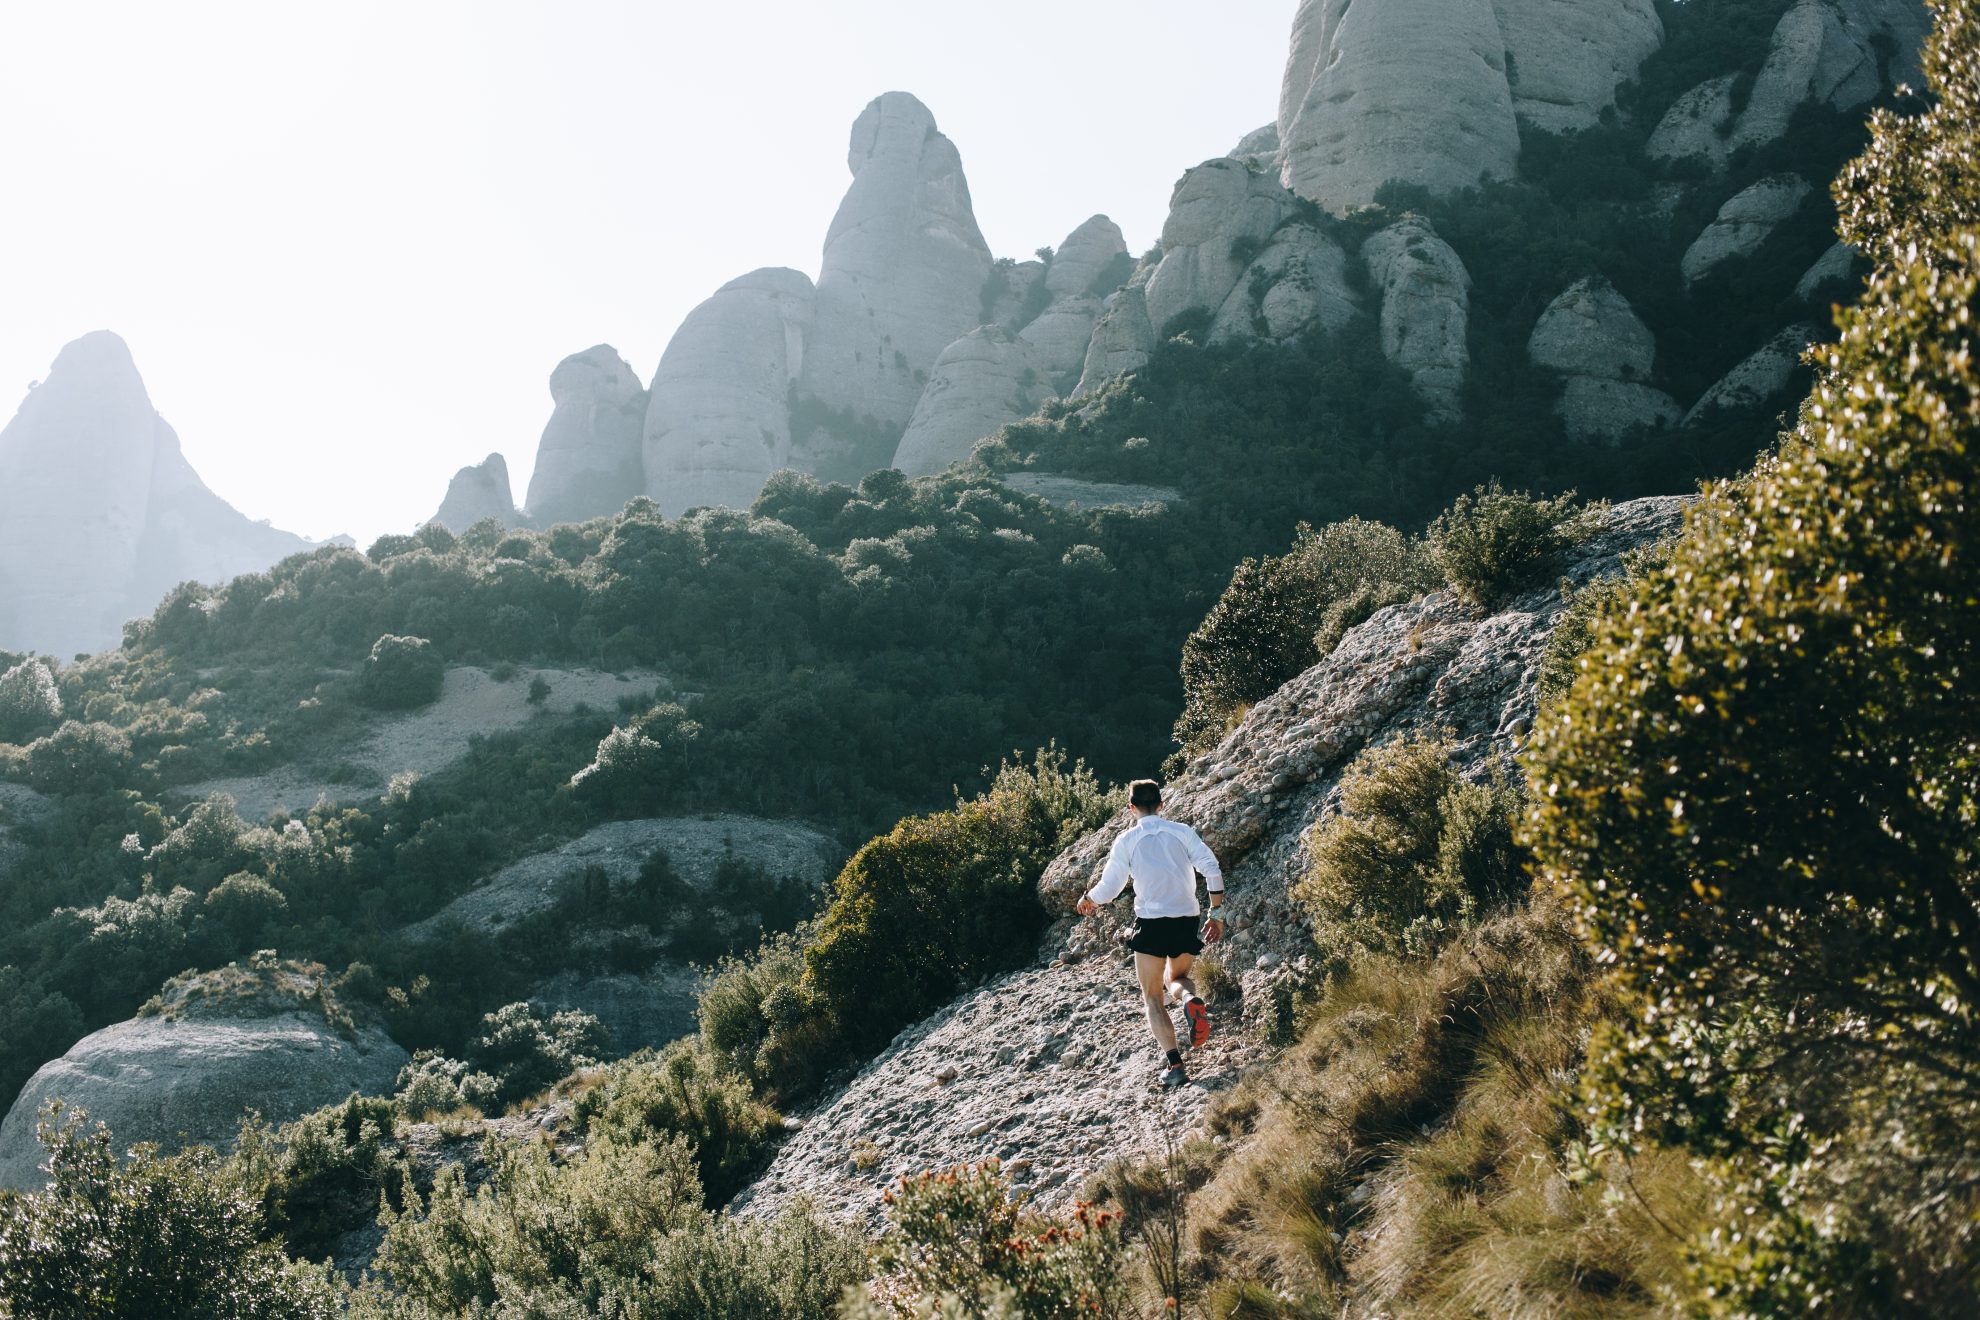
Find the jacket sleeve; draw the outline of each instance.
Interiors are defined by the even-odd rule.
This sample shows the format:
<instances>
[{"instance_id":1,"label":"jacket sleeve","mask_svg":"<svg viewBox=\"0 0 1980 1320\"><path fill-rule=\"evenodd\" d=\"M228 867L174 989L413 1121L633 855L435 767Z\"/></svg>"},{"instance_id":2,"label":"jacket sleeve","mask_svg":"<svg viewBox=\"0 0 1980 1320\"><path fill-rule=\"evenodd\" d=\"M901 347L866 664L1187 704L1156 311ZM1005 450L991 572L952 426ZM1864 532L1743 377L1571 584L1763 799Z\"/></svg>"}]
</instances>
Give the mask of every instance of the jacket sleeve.
<instances>
[{"instance_id":1,"label":"jacket sleeve","mask_svg":"<svg viewBox=\"0 0 1980 1320\"><path fill-rule=\"evenodd\" d=\"M1099 882L1088 892L1087 897L1097 904L1108 904L1122 892L1129 880L1127 837L1125 833L1115 839Z\"/></svg>"},{"instance_id":2,"label":"jacket sleeve","mask_svg":"<svg viewBox=\"0 0 1980 1320\"><path fill-rule=\"evenodd\" d=\"M1221 866L1214 853L1193 828L1189 832L1188 853L1192 866L1205 877L1207 889L1213 893L1223 892L1224 888Z\"/></svg>"}]
</instances>

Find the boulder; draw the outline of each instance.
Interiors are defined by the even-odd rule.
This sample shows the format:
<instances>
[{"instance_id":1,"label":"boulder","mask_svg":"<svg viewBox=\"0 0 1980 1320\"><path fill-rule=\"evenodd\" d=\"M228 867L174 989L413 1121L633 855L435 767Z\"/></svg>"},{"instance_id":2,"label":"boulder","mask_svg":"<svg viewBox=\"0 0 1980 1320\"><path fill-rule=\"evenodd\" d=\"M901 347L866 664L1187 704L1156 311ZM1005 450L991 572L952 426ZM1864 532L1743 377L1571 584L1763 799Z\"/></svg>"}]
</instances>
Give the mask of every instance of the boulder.
<instances>
[{"instance_id":1,"label":"boulder","mask_svg":"<svg viewBox=\"0 0 1980 1320\"><path fill-rule=\"evenodd\" d=\"M1408 372L1418 394L1426 403L1430 420L1448 424L1461 418L1461 389L1469 361L1467 340L1470 276L1455 251L1439 237L1426 219L1412 214L1367 238L1361 253L1372 281L1382 290L1381 327L1384 355Z\"/></svg>"},{"instance_id":2,"label":"boulder","mask_svg":"<svg viewBox=\"0 0 1980 1320\"><path fill-rule=\"evenodd\" d=\"M1335 240L1309 224L1293 223L1282 226L1243 273L1212 324L1211 342L1258 335L1274 339L1288 339L1317 324L1329 332L1342 328L1360 309L1359 300L1347 278L1347 253Z\"/></svg>"},{"instance_id":3,"label":"boulder","mask_svg":"<svg viewBox=\"0 0 1980 1320\"><path fill-rule=\"evenodd\" d=\"M1870 42L1870 32L1853 29L1829 0L1801 0L1782 17L1774 32L1767 60L1757 78L1731 140L1734 146L1761 145L1781 138L1798 108L1812 102L1846 110L1873 99L1882 88L1878 57Z\"/></svg>"},{"instance_id":4,"label":"boulder","mask_svg":"<svg viewBox=\"0 0 1980 1320\"><path fill-rule=\"evenodd\" d=\"M312 548L315 543L246 518L208 489L184 457L178 436L154 409L127 345L114 332L95 331L63 347L45 380L30 389L11 422L0 433L0 649L64 656L116 645L126 619L149 615L164 592L186 579L215 584Z\"/></svg>"},{"instance_id":5,"label":"boulder","mask_svg":"<svg viewBox=\"0 0 1980 1320\"><path fill-rule=\"evenodd\" d=\"M1280 143L1278 125L1274 122L1265 125L1247 134L1228 154L1229 158L1257 169L1275 170L1278 166Z\"/></svg>"},{"instance_id":6,"label":"boulder","mask_svg":"<svg viewBox=\"0 0 1980 1320\"><path fill-rule=\"evenodd\" d=\"M1145 365L1157 345L1156 334L1150 319L1145 296L1145 282L1140 275L1109 297L1095 326L1083 365L1082 374L1074 392L1075 397L1090 394L1108 383Z\"/></svg>"},{"instance_id":7,"label":"boulder","mask_svg":"<svg viewBox=\"0 0 1980 1320\"><path fill-rule=\"evenodd\" d=\"M554 409L542 435L526 498L527 512L536 524L544 527L614 514L644 489L640 436L648 399L636 375L611 346L601 344L563 359L549 377Z\"/></svg>"},{"instance_id":8,"label":"boulder","mask_svg":"<svg viewBox=\"0 0 1980 1320\"><path fill-rule=\"evenodd\" d=\"M1029 415L1053 392L1049 377L1041 369L1039 356L1030 343L998 326L983 326L951 345L939 358L899 446L893 466L911 476L929 475L969 456L974 444L1007 422Z\"/></svg>"},{"instance_id":9,"label":"boulder","mask_svg":"<svg viewBox=\"0 0 1980 1320\"><path fill-rule=\"evenodd\" d=\"M1736 366L1706 392L1683 418L1687 427L1717 411L1753 408L1784 397L1801 365L1801 356L1820 337L1815 325L1803 323L1788 327Z\"/></svg>"},{"instance_id":10,"label":"boulder","mask_svg":"<svg viewBox=\"0 0 1980 1320\"><path fill-rule=\"evenodd\" d=\"M42 1105L55 1098L109 1126L121 1149L139 1141L156 1142L169 1151L194 1142L227 1147L249 1109L276 1125L343 1099L352 1092L388 1093L408 1057L375 1022L348 1016L326 997L321 966L256 960L255 964L177 978L136 1017L90 1034L33 1074L0 1127L0 1187L28 1189L39 1185L42 1153L34 1132Z\"/></svg>"},{"instance_id":11,"label":"boulder","mask_svg":"<svg viewBox=\"0 0 1980 1320\"><path fill-rule=\"evenodd\" d=\"M1738 76L1729 74L1709 80L1683 94L1669 108L1647 141L1645 149L1650 156L1671 160L1698 157L1717 167L1722 166L1731 153L1730 137L1735 121L1733 95Z\"/></svg>"},{"instance_id":12,"label":"boulder","mask_svg":"<svg viewBox=\"0 0 1980 1320\"><path fill-rule=\"evenodd\" d=\"M1221 308L1245 270L1273 232L1296 211L1296 200L1272 176L1226 158L1216 158L1186 172L1174 188L1161 238L1162 258L1147 281L1146 308L1151 326L1161 335L1175 318L1192 310Z\"/></svg>"},{"instance_id":13,"label":"boulder","mask_svg":"<svg viewBox=\"0 0 1980 1320\"><path fill-rule=\"evenodd\" d=\"M1095 327L1103 306L1101 298L1091 295L1076 295L1057 299L1020 332L1019 338L1034 350L1039 370L1055 393L1067 392L1079 378Z\"/></svg>"},{"instance_id":14,"label":"boulder","mask_svg":"<svg viewBox=\"0 0 1980 1320\"><path fill-rule=\"evenodd\" d=\"M505 459L498 453L491 453L480 464L463 467L453 476L441 506L429 521L459 533L485 518L494 518L507 527L519 526L521 518L513 503L509 476Z\"/></svg>"},{"instance_id":15,"label":"boulder","mask_svg":"<svg viewBox=\"0 0 1980 1320\"><path fill-rule=\"evenodd\" d=\"M791 390L804 366L814 302L811 280L799 271L767 267L729 282L689 314L665 350L649 391L643 438L645 491L669 517L693 507L716 504L746 510L771 472L793 465L789 402Z\"/></svg>"},{"instance_id":16,"label":"boulder","mask_svg":"<svg viewBox=\"0 0 1980 1320\"><path fill-rule=\"evenodd\" d=\"M1748 256L1757 251L1780 224L1792 217L1812 192L1810 183L1796 175L1784 174L1761 179L1726 202L1715 219L1684 253L1680 270L1688 286L1729 259Z\"/></svg>"},{"instance_id":17,"label":"boulder","mask_svg":"<svg viewBox=\"0 0 1980 1320\"><path fill-rule=\"evenodd\" d=\"M1824 287L1832 283L1845 282L1855 275L1859 264L1859 257L1855 250L1846 243L1838 241L1821 256L1798 281L1795 290L1797 296L1803 299L1811 299Z\"/></svg>"},{"instance_id":18,"label":"boulder","mask_svg":"<svg viewBox=\"0 0 1980 1320\"><path fill-rule=\"evenodd\" d=\"M854 179L828 230L816 292L816 312L800 378L800 394L830 407L898 429L908 421L922 392L925 376L945 348L980 323L982 290L993 261L975 220L960 155L921 102L905 92L889 92L869 103L853 126L847 160Z\"/></svg>"},{"instance_id":19,"label":"boulder","mask_svg":"<svg viewBox=\"0 0 1980 1320\"><path fill-rule=\"evenodd\" d=\"M1052 296L1043 287L1048 268L1042 260L1032 260L1013 263L1007 260L999 262L990 279L996 282L994 295L980 299L980 305L987 314L984 323L1001 325L1014 333L1024 327Z\"/></svg>"},{"instance_id":20,"label":"boulder","mask_svg":"<svg viewBox=\"0 0 1980 1320\"><path fill-rule=\"evenodd\" d=\"M1336 212L1371 203L1380 187L1393 179L1443 192L1515 173L1519 152L1518 127L1507 73L1505 40L1492 0L1392 0L1356 4L1351 0L1304 0L1297 13L1278 122L1284 183L1290 190Z\"/></svg>"},{"instance_id":21,"label":"boulder","mask_svg":"<svg viewBox=\"0 0 1980 1320\"><path fill-rule=\"evenodd\" d=\"M1543 312L1530 339L1527 353L1534 364L1565 376L1558 408L1571 438L1615 440L1638 428L1674 425L1683 411L1668 394L1644 383L1653 371L1656 340L1625 299L1604 276L1591 276L1570 287Z\"/></svg>"},{"instance_id":22,"label":"boulder","mask_svg":"<svg viewBox=\"0 0 1980 1320\"><path fill-rule=\"evenodd\" d=\"M1128 251L1121 230L1108 216L1101 214L1090 218L1070 233L1059 246L1044 280L1054 298L1076 297L1111 292L1096 287L1096 282Z\"/></svg>"},{"instance_id":23,"label":"boulder","mask_svg":"<svg viewBox=\"0 0 1980 1320\"><path fill-rule=\"evenodd\" d=\"M1556 134L1592 127L1614 102L1618 86L1635 77L1645 59L1662 47L1665 32L1653 0L1494 0L1505 47L1507 79L1518 121Z\"/></svg>"}]
</instances>

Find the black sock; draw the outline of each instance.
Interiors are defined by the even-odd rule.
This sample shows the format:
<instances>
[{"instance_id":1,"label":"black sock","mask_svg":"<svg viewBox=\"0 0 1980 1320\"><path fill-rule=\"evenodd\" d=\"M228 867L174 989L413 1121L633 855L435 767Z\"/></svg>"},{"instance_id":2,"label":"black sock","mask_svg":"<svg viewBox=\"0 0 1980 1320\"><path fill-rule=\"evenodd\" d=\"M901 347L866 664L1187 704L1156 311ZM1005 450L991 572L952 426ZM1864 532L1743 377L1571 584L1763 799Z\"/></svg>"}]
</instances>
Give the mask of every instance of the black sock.
<instances>
[{"instance_id":1,"label":"black sock","mask_svg":"<svg viewBox=\"0 0 1980 1320\"><path fill-rule=\"evenodd\" d=\"M1167 1051L1166 1060L1170 1066L1180 1066L1182 1061L1181 1057L1181 1053L1179 1049L1171 1049Z\"/></svg>"}]
</instances>

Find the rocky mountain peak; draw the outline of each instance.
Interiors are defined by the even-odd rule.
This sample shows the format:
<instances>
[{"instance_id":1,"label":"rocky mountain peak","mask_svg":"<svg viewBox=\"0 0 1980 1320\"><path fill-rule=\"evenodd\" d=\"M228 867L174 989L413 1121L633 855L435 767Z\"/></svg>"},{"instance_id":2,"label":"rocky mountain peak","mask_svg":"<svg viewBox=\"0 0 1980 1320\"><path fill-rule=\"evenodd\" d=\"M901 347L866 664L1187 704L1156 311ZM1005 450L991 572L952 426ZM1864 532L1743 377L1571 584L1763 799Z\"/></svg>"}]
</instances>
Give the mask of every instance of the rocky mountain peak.
<instances>
[{"instance_id":1,"label":"rocky mountain peak","mask_svg":"<svg viewBox=\"0 0 1980 1320\"><path fill-rule=\"evenodd\" d=\"M444 501L429 521L459 533L487 518L494 518L509 528L518 525L521 519L513 504L511 483L505 459L498 453L491 453L479 464L460 468L451 480Z\"/></svg>"},{"instance_id":2,"label":"rocky mountain peak","mask_svg":"<svg viewBox=\"0 0 1980 1320\"><path fill-rule=\"evenodd\" d=\"M641 430L648 397L636 374L611 346L600 344L565 358L551 374L549 386L555 409L542 435L526 501L529 514L540 526L580 520L615 511L644 489L640 462ZM503 497L507 500L507 473L503 477Z\"/></svg>"}]
</instances>

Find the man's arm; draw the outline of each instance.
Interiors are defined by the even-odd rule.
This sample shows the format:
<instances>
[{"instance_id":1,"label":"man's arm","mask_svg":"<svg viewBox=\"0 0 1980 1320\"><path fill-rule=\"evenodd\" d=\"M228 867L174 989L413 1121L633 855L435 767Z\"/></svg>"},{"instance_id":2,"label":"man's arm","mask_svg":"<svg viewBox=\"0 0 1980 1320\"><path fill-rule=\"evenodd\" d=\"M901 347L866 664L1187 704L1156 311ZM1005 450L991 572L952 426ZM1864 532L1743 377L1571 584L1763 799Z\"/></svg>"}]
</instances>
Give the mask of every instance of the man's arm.
<instances>
[{"instance_id":1,"label":"man's arm","mask_svg":"<svg viewBox=\"0 0 1980 1320\"><path fill-rule=\"evenodd\" d=\"M1099 906L1110 902L1122 892L1129 880L1129 868L1125 849L1126 837L1124 833L1115 840L1099 882L1079 900L1076 910L1083 914L1090 914Z\"/></svg>"}]
</instances>

